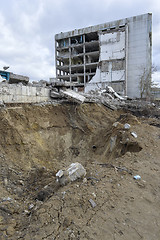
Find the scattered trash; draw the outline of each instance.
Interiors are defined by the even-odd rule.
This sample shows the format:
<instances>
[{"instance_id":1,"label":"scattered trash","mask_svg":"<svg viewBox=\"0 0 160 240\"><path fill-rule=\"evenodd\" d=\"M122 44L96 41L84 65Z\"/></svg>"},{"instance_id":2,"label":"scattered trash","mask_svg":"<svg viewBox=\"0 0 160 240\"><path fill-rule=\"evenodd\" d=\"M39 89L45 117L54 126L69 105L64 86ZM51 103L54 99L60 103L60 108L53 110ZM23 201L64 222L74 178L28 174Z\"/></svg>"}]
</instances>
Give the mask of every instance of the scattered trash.
<instances>
[{"instance_id":1,"label":"scattered trash","mask_svg":"<svg viewBox=\"0 0 160 240\"><path fill-rule=\"evenodd\" d=\"M98 205L91 199L89 199L89 201L92 207L94 208Z\"/></svg>"},{"instance_id":2,"label":"scattered trash","mask_svg":"<svg viewBox=\"0 0 160 240\"><path fill-rule=\"evenodd\" d=\"M76 162L77 163L72 163L69 167L64 170L59 170L56 175L57 179L57 182L61 183L59 184L61 185L65 185L70 182L72 182L85 176L86 175L86 171L82 165L80 163Z\"/></svg>"},{"instance_id":3,"label":"scattered trash","mask_svg":"<svg viewBox=\"0 0 160 240\"><path fill-rule=\"evenodd\" d=\"M131 135L135 138L137 138L137 134L135 132L131 132Z\"/></svg>"},{"instance_id":4,"label":"scattered trash","mask_svg":"<svg viewBox=\"0 0 160 240\"><path fill-rule=\"evenodd\" d=\"M117 127L119 123L120 122L115 122L115 124L114 122L112 126L114 127Z\"/></svg>"},{"instance_id":5,"label":"scattered trash","mask_svg":"<svg viewBox=\"0 0 160 240\"><path fill-rule=\"evenodd\" d=\"M141 176L139 175L135 175L133 178L136 180L140 180L141 178Z\"/></svg>"},{"instance_id":6,"label":"scattered trash","mask_svg":"<svg viewBox=\"0 0 160 240\"><path fill-rule=\"evenodd\" d=\"M106 89L107 92L111 94L113 95L111 96L115 96L113 97L120 99L121 100L125 100L125 98L120 96L119 94L115 92L115 91L111 86L107 86Z\"/></svg>"},{"instance_id":7,"label":"scattered trash","mask_svg":"<svg viewBox=\"0 0 160 240\"><path fill-rule=\"evenodd\" d=\"M28 210L24 210L24 211L27 215L29 212Z\"/></svg>"},{"instance_id":8,"label":"scattered trash","mask_svg":"<svg viewBox=\"0 0 160 240\"><path fill-rule=\"evenodd\" d=\"M83 183L87 183L87 178L84 178L83 181Z\"/></svg>"},{"instance_id":9,"label":"scattered trash","mask_svg":"<svg viewBox=\"0 0 160 240\"><path fill-rule=\"evenodd\" d=\"M124 123L124 129L128 130L129 129L131 128L130 124L126 123L125 125Z\"/></svg>"},{"instance_id":10,"label":"scattered trash","mask_svg":"<svg viewBox=\"0 0 160 240\"><path fill-rule=\"evenodd\" d=\"M92 195L96 198L96 195L93 191Z\"/></svg>"},{"instance_id":11,"label":"scattered trash","mask_svg":"<svg viewBox=\"0 0 160 240\"><path fill-rule=\"evenodd\" d=\"M30 204L29 206L29 210L31 210L34 206L34 204Z\"/></svg>"},{"instance_id":12,"label":"scattered trash","mask_svg":"<svg viewBox=\"0 0 160 240\"><path fill-rule=\"evenodd\" d=\"M12 198L8 197L5 197L1 200L4 201L12 201Z\"/></svg>"}]
</instances>

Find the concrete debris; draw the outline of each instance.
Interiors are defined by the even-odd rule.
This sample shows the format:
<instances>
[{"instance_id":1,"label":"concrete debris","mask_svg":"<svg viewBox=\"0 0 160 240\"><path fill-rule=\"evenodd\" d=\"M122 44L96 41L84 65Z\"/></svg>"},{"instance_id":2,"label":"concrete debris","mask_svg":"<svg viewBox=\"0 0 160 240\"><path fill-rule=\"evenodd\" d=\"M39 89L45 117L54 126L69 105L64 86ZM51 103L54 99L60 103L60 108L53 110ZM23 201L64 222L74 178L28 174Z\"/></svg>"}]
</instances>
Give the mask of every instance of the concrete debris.
<instances>
[{"instance_id":1,"label":"concrete debris","mask_svg":"<svg viewBox=\"0 0 160 240\"><path fill-rule=\"evenodd\" d=\"M94 208L98 205L91 199L89 199L89 201L92 207Z\"/></svg>"},{"instance_id":2,"label":"concrete debris","mask_svg":"<svg viewBox=\"0 0 160 240\"><path fill-rule=\"evenodd\" d=\"M65 89L67 90L60 90L60 93L66 97L68 99L70 99L78 102L81 103L85 102L86 98L82 95L70 89Z\"/></svg>"},{"instance_id":3,"label":"concrete debris","mask_svg":"<svg viewBox=\"0 0 160 240\"><path fill-rule=\"evenodd\" d=\"M58 99L62 98L62 95L56 90L58 89L52 89L50 93L51 98L54 99Z\"/></svg>"},{"instance_id":4,"label":"concrete debris","mask_svg":"<svg viewBox=\"0 0 160 240\"><path fill-rule=\"evenodd\" d=\"M141 178L141 176L139 175L135 175L133 178L136 180L140 180Z\"/></svg>"},{"instance_id":5,"label":"concrete debris","mask_svg":"<svg viewBox=\"0 0 160 240\"><path fill-rule=\"evenodd\" d=\"M35 204L30 204L29 206L29 210L33 209L34 205Z\"/></svg>"},{"instance_id":6,"label":"concrete debris","mask_svg":"<svg viewBox=\"0 0 160 240\"><path fill-rule=\"evenodd\" d=\"M122 107L124 104L125 106L125 98L123 98L114 91L113 88L109 87L106 87L106 89L100 90L91 91L90 93L86 94L84 94L87 102L94 102L102 104L108 108L112 110L115 110Z\"/></svg>"},{"instance_id":7,"label":"concrete debris","mask_svg":"<svg viewBox=\"0 0 160 240\"><path fill-rule=\"evenodd\" d=\"M96 195L93 191L92 195L96 198Z\"/></svg>"},{"instance_id":8,"label":"concrete debris","mask_svg":"<svg viewBox=\"0 0 160 240\"><path fill-rule=\"evenodd\" d=\"M1 200L3 201L12 201L12 198L8 197L6 197Z\"/></svg>"},{"instance_id":9,"label":"concrete debris","mask_svg":"<svg viewBox=\"0 0 160 240\"><path fill-rule=\"evenodd\" d=\"M83 181L84 184L87 183L87 178L84 178Z\"/></svg>"},{"instance_id":10,"label":"concrete debris","mask_svg":"<svg viewBox=\"0 0 160 240\"><path fill-rule=\"evenodd\" d=\"M60 170L56 173L57 181L57 183L58 181L61 186L65 185L70 182L76 181L78 179L82 178L86 175L86 171L82 165L80 163L76 162L77 163L72 163L69 167L64 170Z\"/></svg>"},{"instance_id":11,"label":"concrete debris","mask_svg":"<svg viewBox=\"0 0 160 240\"><path fill-rule=\"evenodd\" d=\"M116 145L117 136L113 136L115 137L111 137L110 140L110 151L111 153Z\"/></svg>"},{"instance_id":12,"label":"concrete debris","mask_svg":"<svg viewBox=\"0 0 160 240\"><path fill-rule=\"evenodd\" d=\"M10 73L9 83L13 83L11 84L16 83L22 82L20 83L28 84L29 80L29 77L21 75Z\"/></svg>"},{"instance_id":13,"label":"concrete debris","mask_svg":"<svg viewBox=\"0 0 160 240\"><path fill-rule=\"evenodd\" d=\"M124 125L124 129L129 130L131 126L129 126L131 125L127 123L125 124Z\"/></svg>"},{"instance_id":14,"label":"concrete debris","mask_svg":"<svg viewBox=\"0 0 160 240\"><path fill-rule=\"evenodd\" d=\"M50 95L52 99L66 98L67 99L70 101L71 100L80 103L89 102L98 103L102 104L110 109L115 110L118 108L119 108L125 104L125 100L127 100L123 97L122 97L115 92L113 88L109 86L104 89L103 89L92 91L89 93L77 92L70 89L69 90L69 86L67 82L60 82L52 84L52 87ZM75 87L71 85L70 87Z\"/></svg>"},{"instance_id":15,"label":"concrete debris","mask_svg":"<svg viewBox=\"0 0 160 240\"><path fill-rule=\"evenodd\" d=\"M66 99L80 103L84 103L86 99L86 97L81 94L74 91L70 89L58 89L60 88L58 85L58 88L52 88L50 95L52 99L57 99L66 98Z\"/></svg>"},{"instance_id":16,"label":"concrete debris","mask_svg":"<svg viewBox=\"0 0 160 240\"><path fill-rule=\"evenodd\" d=\"M114 127L117 127L119 123L120 122L115 122L115 124L114 122L112 126Z\"/></svg>"},{"instance_id":17,"label":"concrete debris","mask_svg":"<svg viewBox=\"0 0 160 240\"><path fill-rule=\"evenodd\" d=\"M106 91L111 94L113 95L111 96L115 96L113 97L120 99L121 100L125 100L125 98L120 96L118 93L116 93L114 89L110 86L108 86L107 88L106 86Z\"/></svg>"},{"instance_id":18,"label":"concrete debris","mask_svg":"<svg viewBox=\"0 0 160 240\"><path fill-rule=\"evenodd\" d=\"M135 132L131 132L131 135L135 138L139 137L138 136Z\"/></svg>"}]
</instances>

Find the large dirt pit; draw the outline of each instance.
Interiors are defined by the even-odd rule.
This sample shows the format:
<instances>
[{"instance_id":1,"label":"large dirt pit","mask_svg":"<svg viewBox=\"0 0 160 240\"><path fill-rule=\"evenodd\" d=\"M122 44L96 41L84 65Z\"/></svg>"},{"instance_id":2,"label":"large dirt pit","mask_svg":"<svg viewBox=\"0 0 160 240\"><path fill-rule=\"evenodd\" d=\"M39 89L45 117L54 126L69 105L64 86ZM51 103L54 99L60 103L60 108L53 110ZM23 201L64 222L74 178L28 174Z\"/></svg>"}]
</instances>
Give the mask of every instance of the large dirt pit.
<instances>
[{"instance_id":1,"label":"large dirt pit","mask_svg":"<svg viewBox=\"0 0 160 240\"><path fill-rule=\"evenodd\" d=\"M84 240L137 240L141 239L148 240L156 240L160 239L160 155L160 131L158 119L138 118L122 110L112 111L99 104L84 104L65 103L61 104L14 105L0 108L0 226L0 239L23 240L63 240L67 239ZM60 187L57 183L55 175L58 170L66 167L75 162L81 163L87 171L87 177ZM133 178L137 174L141 176L140 181ZM124 123L130 124L130 128L125 130ZM90 200L95 203L94 208Z\"/></svg>"}]
</instances>

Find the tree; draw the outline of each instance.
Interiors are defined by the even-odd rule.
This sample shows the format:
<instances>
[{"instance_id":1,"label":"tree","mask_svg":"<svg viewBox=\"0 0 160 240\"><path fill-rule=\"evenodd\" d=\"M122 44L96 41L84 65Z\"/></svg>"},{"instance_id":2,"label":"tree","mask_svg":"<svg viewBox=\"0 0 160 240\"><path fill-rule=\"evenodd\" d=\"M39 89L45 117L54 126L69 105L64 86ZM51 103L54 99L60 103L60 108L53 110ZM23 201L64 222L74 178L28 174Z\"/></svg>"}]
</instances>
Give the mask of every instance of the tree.
<instances>
[{"instance_id":1,"label":"tree","mask_svg":"<svg viewBox=\"0 0 160 240\"><path fill-rule=\"evenodd\" d=\"M155 67L153 64L150 70L148 70L145 68L143 68L143 70L142 74L140 78L139 86L140 92L140 98L143 98L150 99L151 95L151 89L157 85L153 82L152 78L152 74L157 71L156 65Z\"/></svg>"}]
</instances>

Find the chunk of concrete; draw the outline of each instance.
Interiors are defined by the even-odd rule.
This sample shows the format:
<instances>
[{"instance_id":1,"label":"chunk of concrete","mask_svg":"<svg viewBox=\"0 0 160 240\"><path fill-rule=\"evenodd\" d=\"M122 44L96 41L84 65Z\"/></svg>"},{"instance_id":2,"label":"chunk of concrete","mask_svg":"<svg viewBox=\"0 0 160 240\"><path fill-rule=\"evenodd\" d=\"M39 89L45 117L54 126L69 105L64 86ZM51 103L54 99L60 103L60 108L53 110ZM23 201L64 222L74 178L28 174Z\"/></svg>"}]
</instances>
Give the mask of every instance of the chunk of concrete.
<instances>
[{"instance_id":1,"label":"chunk of concrete","mask_svg":"<svg viewBox=\"0 0 160 240\"><path fill-rule=\"evenodd\" d=\"M117 127L119 123L120 122L115 122L115 124L114 122L112 126L114 127Z\"/></svg>"},{"instance_id":2,"label":"chunk of concrete","mask_svg":"<svg viewBox=\"0 0 160 240\"><path fill-rule=\"evenodd\" d=\"M89 199L89 201L92 207L94 208L98 205L91 199Z\"/></svg>"},{"instance_id":3,"label":"chunk of concrete","mask_svg":"<svg viewBox=\"0 0 160 240\"><path fill-rule=\"evenodd\" d=\"M64 170L60 170L56 173L57 181L57 183L58 181L61 186L65 185L70 182L76 181L78 179L82 178L86 175L86 171L82 165L80 163L76 162L77 163L72 163L69 167Z\"/></svg>"},{"instance_id":4,"label":"chunk of concrete","mask_svg":"<svg viewBox=\"0 0 160 240\"><path fill-rule=\"evenodd\" d=\"M66 97L67 99L71 99L78 102L78 103L82 103L85 102L86 98L82 95L81 94L74 91L70 89L62 90L61 88L60 93Z\"/></svg>"},{"instance_id":5,"label":"chunk of concrete","mask_svg":"<svg viewBox=\"0 0 160 240\"><path fill-rule=\"evenodd\" d=\"M131 135L135 138L137 138L138 137L136 132L131 132Z\"/></svg>"},{"instance_id":6,"label":"chunk of concrete","mask_svg":"<svg viewBox=\"0 0 160 240\"><path fill-rule=\"evenodd\" d=\"M124 129L129 130L131 128L130 124L126 123L124 125Z\"/></svg>"}]
</instances>

